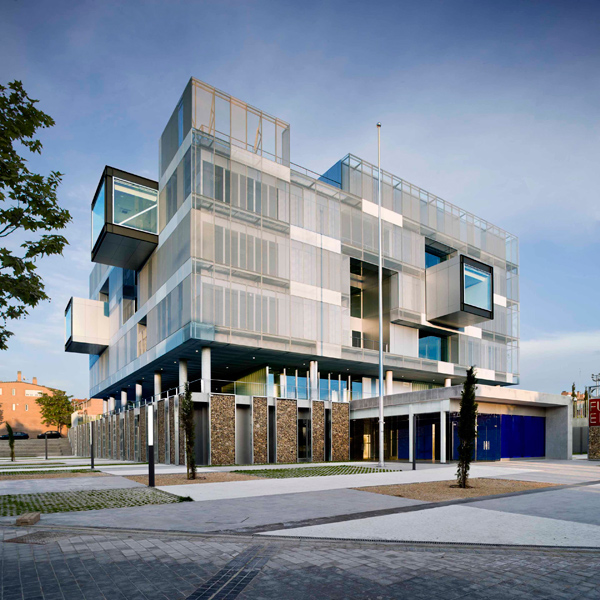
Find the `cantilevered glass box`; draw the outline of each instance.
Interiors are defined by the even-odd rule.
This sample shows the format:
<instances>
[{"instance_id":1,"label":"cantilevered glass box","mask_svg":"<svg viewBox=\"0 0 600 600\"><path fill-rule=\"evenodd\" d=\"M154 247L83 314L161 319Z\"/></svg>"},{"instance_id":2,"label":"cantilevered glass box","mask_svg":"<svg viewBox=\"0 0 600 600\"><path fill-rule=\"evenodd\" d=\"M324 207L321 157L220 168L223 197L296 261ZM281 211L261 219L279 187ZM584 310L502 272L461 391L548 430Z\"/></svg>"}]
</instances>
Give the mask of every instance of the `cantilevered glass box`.
<instances>
[{"instance_id":1,"label":"cantilevered glass box","mask_svg":"<svg viewBox=\"0 0 600 600\"><path fill-rule=\"evenodd\" d=\"M126 269L139 270L158 244L158 182L135 175L107 166L104 171L92 203L91 218L92 250L91 261Z\"/></svg>"},{"instance_id":2,"label":"cantilevered glass box","mask_svg":"<svg viewBox=\"0 0 600 600\"><path fill-rule=\"evenodd\" d=\"M80 298L71 298L65 310L65 351L70 352L99 355L109 346L109 314L107 302Z\"/></svg>"},{"instance_id":3,"label":"cantilevered glass box","mask_svg":"<svg viewBox=\"0 0 600 600\"><path fill-rule=\"evenodd\" d=\"M493 267L463 255L457 255L449 259L426 269L426 308L427 320L440 325L454 327L463 327L493 319Z\"/></svg>"}]
</instances>

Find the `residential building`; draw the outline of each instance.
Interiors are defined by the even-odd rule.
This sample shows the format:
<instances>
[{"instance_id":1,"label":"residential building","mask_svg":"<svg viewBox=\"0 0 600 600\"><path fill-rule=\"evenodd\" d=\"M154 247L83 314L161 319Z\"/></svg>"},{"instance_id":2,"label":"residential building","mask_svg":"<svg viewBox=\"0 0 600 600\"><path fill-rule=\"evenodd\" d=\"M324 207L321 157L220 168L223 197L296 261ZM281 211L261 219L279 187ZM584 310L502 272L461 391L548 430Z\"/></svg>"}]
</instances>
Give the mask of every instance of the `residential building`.
<instances>
[{"instance_id":1,"label":"residential building","mask_svg":"<svg viewBox=\"0 0 600 600\"><path fill-rule=\"evenodd\" d=\"M38 384L36 376L29 382L22 377L22 372L18 371L16 381L0 381L0 403L3 413L3 421L0 425L0 435L6 433L6 423L10 424L14 431L22 431L28 433L32 438L49 429L42 421L41 410L35 399L44 394L52 395L52 389Z\"/></svg>"},{"instance_id":2,"label":"residential building","mask_svg":"<svg viewBox=\"0 0 600 600\"><path fill-rule=\"evenodd\" d=\"M90 289L88 299L73 298L66 307L66 350L90 354L90 396L104 398L107 424L99 438L106 448L138 448L127 456L143 456L146 404L153 401L158 442L164 446L161 460L178 463L184 459L178 412L179 395L189 382L197 411L197 462L204 464L341 460L349 458L349 409L352 402L353 444L360 456L372 458L377 445L370 424L370 407L378 393L378 169L372 164L349 153L322 175L291 163L290 125L196 79L190 79L160 139L158 181L106 166L92 200ZM504 386L519 383L519 328L518 243L516 237L387 171L382 171L384 386L388 398L462 384L468 367L476 364L479 381L486 386ZM437 404L431 419L440 439L450 422L450 398L441 413ZM394 437L411 434L406 415L399 412ZM535 418L545 419L548 406L536 406ZM545 427L543 420L535 423L535 432ZM391 440L389 456L398 455Z\"/></svg>"}]
</instances>

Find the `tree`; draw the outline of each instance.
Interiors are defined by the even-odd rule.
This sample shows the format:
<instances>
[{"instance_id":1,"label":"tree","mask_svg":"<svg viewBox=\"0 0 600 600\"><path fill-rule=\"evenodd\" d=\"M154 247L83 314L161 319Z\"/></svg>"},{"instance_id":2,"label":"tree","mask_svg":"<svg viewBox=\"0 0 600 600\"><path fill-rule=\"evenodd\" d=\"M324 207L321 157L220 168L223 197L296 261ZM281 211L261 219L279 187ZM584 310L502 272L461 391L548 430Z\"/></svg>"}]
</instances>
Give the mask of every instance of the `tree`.
<instances>
[{"instance_id":1,"label":"tree","mask_svg":"<svg viewBox=\"0 0 600 600\"><path fill-rule=\"evenodd\" d=\"M459 445L458 449L459 461L456 475L458 486L463 488L467 487L470 465L474 452L477 434L476 429L478 404L475 401L477 380L474 373L474 367L470 367L467 372L467 377L464 383L461 394L460 413L458 428Z\"/></svg>"},{"instance_id":2,"label":"tree","mask_svg":"<svg viewBox=\"0 0 600 600\"><path fill-rule=\"evenodd\" d=\"M191 391L186 381L184 394L181 396L180 409L180 415L185 437L186 464L187 470L187 479L196 479L196 474L195 449L194 450L195 440L195 433L194 410Z\"/></svg>"},{"instance_id":3,"label":"tree","mask_svg":"<svg viewBox=\"0 0 600 600\"><path fill-rule=\"evenodd\" d=\"M53 389L51 395L44 394L35 399L40 408L43 425L56 427L61 434L64 426L70 427L71 423L71 414L75 411L75 407L70 398L64 391Z\"/></svg>"},{"instance_id":4,"label":"tree","mask_svg":"<svg viewBox=\"0 0 600 600\"><path fill-rule=\"evenodd\" d=\"M16 461L15 460L15 456L14 443L15 443L13 430L10 424L6 422L6 425L10 450L10 457L12 462Z\"/></svg>"},{"instance_id":5,"label":"tree","mask_svg":"<svg viewBox=\"0 0 600 600\"><path fill-rule=\"evenodd\" d=\"M25 316L42 301L48 300L43 281L37 271L36 259L51 255L61 254L67 242L65 237L52 232L63 229L71 220L70 213L58 205L56 190L62 179L62 173L52 171L48 177L31 172L26 165L27 160L19 155L19 145L35 154L41 154L42 144L35 136L37 130L54 126L54 120L35 106L38 101L30 98L25 91L20 81L12 81L7 87L0 85L0 240L15 233L13 246L23 249L16 251L0 246L0 350L6 350L8 339L14 334L7 329L8 322ZM29 239L31 233L43 232Z\"/></svg>"}]
</instances>

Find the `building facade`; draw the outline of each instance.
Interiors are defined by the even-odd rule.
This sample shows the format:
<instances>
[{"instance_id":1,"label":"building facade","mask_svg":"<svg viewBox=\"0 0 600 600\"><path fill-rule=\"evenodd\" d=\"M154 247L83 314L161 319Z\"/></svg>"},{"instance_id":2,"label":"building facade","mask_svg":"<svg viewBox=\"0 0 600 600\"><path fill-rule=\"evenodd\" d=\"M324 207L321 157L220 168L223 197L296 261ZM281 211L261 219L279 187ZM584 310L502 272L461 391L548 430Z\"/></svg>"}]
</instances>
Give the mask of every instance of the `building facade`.
<instances>
[{"instance_id":1,"label":"building facade","mask_svg":"<svg viewBox=\"0 0 600 600\"><path fill-rule=\"evenodd\" d=\"M33 377L30 383L22 377L22 372L18 371L16 381L0 381L0 403L3 413L3 422L0 427L0 435L6 433L6 423L10 424L14 431L21 431L27 433L32 437L46 431L50 428L43 424L40 408L35 399L44 394L52 395L52 389L37 384L37 378Z\"/></svg>"},{"instance_id":2,"label":"building facade","mask_svg":"<svg viewBox=\"0 0 600 600\"><path fill-rule=\"evenodd\" d=\"M193 78L187 85L160 139L158 182L109 167L105 168L92 203L92 267L88 299L72 298L66 310L66 350L90 354L90 395L104 399L106 412L138 411L149 401L166 403L162 410L175 444L174 462L179 462L178 401L186 381L194 394L199 435L197 458L202 464L348 459L350 404L378 395L378 195L378 169L352 154L344 157L322 175L291 163L289 124ZM519 334L518 241L513 235L383 170L381 181L382 196L384 389L387 396L462 384L468 367L475 364L481 385L502 386L519 383ZM256 451L255 441L264 437L265 447Z\"/></svg>"}]
</instances>

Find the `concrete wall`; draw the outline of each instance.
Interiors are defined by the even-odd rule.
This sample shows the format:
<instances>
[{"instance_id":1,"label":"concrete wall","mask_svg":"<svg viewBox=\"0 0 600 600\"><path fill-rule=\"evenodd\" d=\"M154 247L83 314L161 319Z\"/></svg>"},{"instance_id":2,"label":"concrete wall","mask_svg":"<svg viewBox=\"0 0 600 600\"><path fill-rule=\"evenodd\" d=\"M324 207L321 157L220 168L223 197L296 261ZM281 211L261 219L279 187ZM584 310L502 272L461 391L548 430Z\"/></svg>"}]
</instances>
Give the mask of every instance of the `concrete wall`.
<instances>
[{"instance_id":1,"label":"concrete wall","mask_svg":"<svg viewBox=\"0 0 600 600\"><path fill-rule=\"evenodd\" d=\"M546 458L563 459L572 459L572 428L571 424L572 418L572 412L570 406L561 406L563 407L549 408L546 411Z\"/></svg>"}]
</instances>

